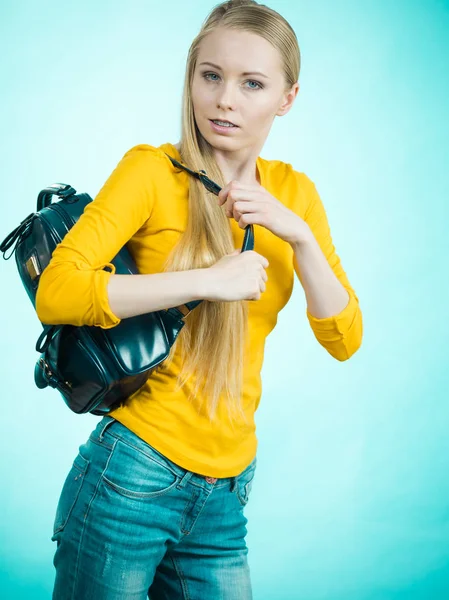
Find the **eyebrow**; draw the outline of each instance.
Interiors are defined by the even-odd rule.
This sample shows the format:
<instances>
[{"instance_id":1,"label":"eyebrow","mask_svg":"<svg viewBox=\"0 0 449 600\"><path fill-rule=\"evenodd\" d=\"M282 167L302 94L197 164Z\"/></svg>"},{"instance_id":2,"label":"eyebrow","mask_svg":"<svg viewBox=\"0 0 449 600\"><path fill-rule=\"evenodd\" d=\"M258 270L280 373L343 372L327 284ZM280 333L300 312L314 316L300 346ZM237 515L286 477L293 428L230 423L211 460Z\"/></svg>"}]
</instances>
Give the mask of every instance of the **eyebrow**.
<instances>
[{"instance_id":1,"label":"eyebrow","mask_svg":"<svg viewBox=\"0 0 449 600\"><path fill-rule=\"evenodd\" d=\"M251 72L243 72L242 74L243 76L252 75L256 75L269 79L269 77L262 73L260 72L255 71ZM222 71L221 67L213 63L209 62L203 62L198 66L205 65L209 65L221 71Z\"/></svg>"}]
</instances>

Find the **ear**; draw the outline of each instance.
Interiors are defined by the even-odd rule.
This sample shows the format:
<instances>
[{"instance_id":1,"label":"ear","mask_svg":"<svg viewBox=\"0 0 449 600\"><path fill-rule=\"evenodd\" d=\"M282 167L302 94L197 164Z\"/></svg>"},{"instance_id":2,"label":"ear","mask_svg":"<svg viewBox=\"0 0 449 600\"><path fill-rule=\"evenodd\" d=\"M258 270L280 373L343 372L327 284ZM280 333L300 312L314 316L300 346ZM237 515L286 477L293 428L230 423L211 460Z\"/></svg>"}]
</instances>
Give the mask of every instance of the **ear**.
<instances>
[{"instance_id":1,"label":"ear","mask_svg":"<svg viewBox=\"0 0 449 600\"><path fill-rule=\"evenodd\" d=\"M288 113L292 107L295 99L299 91L300 86L297 81L292 87L290 91L286 93L285 97L283 102L279 108L276 114L278 116L282 116Z\"/></svg>"}]
</instances>

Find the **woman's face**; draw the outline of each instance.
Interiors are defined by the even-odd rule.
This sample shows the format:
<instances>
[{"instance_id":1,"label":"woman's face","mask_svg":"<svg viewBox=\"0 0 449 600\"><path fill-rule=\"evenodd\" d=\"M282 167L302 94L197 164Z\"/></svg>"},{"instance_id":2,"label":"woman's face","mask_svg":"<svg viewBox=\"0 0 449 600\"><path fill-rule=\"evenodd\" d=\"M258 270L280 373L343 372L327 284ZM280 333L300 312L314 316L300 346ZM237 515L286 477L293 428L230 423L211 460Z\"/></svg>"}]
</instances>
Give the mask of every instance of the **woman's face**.
<instances>
[{"instance_id":1,"label":"woman's face","mask_svg":"<svg viewBox=\"0 0 449 600\"><path fill-rule=\"evenodd\" d=\"M195 119L199 130L205 139L215 148L230 152L245 148L254 147L261 148L269 132L275 116L287 113L294 99L288 100L288 94L284 92L285 85L280 54L271 44L261 37L252 33L220 28L211 33L202 41L192 83L192 99ZM227 120L237 125L223 133L214 131L211 123L212 119ZM251 73L243 76L244 72Z\"/></svg>"}]
</instances>

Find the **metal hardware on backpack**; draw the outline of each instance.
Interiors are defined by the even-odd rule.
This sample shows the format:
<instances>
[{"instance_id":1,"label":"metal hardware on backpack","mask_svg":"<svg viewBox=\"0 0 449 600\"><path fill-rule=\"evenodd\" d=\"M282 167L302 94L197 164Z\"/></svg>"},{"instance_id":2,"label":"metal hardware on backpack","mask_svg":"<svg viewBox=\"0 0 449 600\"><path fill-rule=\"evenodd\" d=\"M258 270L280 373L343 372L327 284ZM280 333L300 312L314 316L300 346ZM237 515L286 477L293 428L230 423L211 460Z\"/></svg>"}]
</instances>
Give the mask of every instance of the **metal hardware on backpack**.
<instances>
[{"instance_id":1,"label":"metal hardware on backpack","mask_svg":"<svg viewBox=\"0 0 449 600\"><path fill-rule=\"evenodd\" d=\"M43 324L43 331L36 342L36 350L41 353L34 370L34 379L38 388L53 387L59 391L68 407L75 413L107 414L144 385L151 373L168 357L171 347L185 324L184 319L203 300L196 300L175 308L171 308L123 319L113 328L105 329L95 326L51 325ZM15 253L16 264L25 289L34 307L40 276L49 263L56 247L79 218L92 198L86 193L77 194L75 189L67 184L55 183L42 190L38 195L37 212L29 214L0 244L0 249L6 261ZM138 274L137 266L125 245L110 262L115 266L117 274ZM199 179L208 190L218 196L221 187L207 177L204 169L197 172L191 170L168 155L173 164ZM245 229L242 251L254 249L254 232L251 223ZM6 251L12 247L11 255L5 257ZM58 196L59 201L52 203L53 196Z\"/></svg>"}]
</instances>

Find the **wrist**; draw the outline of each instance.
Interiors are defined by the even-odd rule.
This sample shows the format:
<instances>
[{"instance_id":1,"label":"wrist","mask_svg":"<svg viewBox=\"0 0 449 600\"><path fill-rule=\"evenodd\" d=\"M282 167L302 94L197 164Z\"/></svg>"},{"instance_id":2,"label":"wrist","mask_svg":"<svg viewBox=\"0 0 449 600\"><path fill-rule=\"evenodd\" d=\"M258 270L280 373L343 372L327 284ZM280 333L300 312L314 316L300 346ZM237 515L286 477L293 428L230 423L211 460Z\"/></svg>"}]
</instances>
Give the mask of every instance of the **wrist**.
<instances>
[{"instance_id":1,"label":"wrist","mask_svg":"<svg viewBox=\"0 0 449 600\"><path fill-rule=\"evenodd\" d=\"M212 270L208 267L200 268L194 269L193 276L194 274L194 284L193 286L194 300L209 300L211 295L211 291L213 286L212 275L213 275Z\"/></svg>"},{"instance_id":2,"label":"wrist","mask_svg":"<svg viewBox=\"0 0 449 600\"><path fill-rule=\"evenodd\" d=\"M300 251L307 247L308 247L316 241L314 236L312 232L308 226L306 232L300 232L302 234L289 243L293 249L295 253Z\"/></svg>"}]
</instances>

